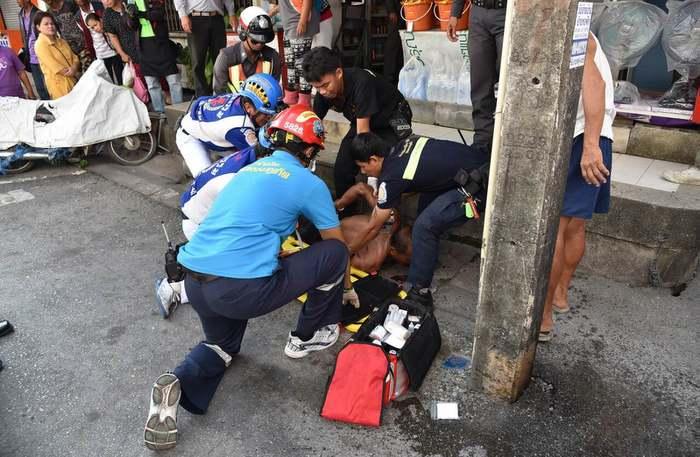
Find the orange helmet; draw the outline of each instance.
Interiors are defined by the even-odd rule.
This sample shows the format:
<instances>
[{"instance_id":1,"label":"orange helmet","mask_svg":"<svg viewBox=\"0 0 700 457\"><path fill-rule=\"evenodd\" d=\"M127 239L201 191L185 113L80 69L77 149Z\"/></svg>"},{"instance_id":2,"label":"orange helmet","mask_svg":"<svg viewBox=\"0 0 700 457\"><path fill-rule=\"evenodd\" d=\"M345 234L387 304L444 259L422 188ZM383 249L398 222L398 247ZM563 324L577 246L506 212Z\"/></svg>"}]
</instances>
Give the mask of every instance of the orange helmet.
<instances>
[{"instance_id":1,"label":"orange helmet","mask_svg":"<svg viewBox=\"0 0 700 457\"><path fill-rule=\"evenodd\" d=\"M316 146L323 150L324 144L325 133L321 119L305 105L294 105L278 114L270 123L268 128L268 132L273 143L280 146L286 143L305 143ZM279 133L279 131L286 132L286 135Z\"/></svg>"}]
</instances>

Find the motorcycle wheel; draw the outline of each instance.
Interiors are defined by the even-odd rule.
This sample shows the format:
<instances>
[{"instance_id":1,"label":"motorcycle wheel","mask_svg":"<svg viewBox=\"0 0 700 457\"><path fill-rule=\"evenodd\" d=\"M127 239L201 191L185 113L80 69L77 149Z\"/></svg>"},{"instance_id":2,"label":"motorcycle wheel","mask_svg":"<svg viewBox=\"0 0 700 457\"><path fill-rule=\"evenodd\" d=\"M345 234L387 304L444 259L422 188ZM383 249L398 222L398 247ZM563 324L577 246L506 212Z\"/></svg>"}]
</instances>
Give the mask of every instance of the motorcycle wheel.
<instances>
[{"instance_id":1,"label":"motorcycle wheel","mask_svg":"<svg viewBox=\"0 0 700 457\"><path fill-rule=\"evenodd\" d=\"M110 152L116 161L123 165L133 166L142 164L149 160L154 155L157 146L151 132L141 134L131 135L109 141Z\"/></svg>"},{"instance_id":2,"label":"motorcycle wheel","mask_svg":"<svg viewBox=\"0 0 700 457\"><path fill-rule=\"evenodd\" d=\"M18 174L26 172L32 169L35 165L35 161L31 160L17 160L12 162L9 166L5 171L7 175L14 174Z\"/></svg>"}]
</instances>

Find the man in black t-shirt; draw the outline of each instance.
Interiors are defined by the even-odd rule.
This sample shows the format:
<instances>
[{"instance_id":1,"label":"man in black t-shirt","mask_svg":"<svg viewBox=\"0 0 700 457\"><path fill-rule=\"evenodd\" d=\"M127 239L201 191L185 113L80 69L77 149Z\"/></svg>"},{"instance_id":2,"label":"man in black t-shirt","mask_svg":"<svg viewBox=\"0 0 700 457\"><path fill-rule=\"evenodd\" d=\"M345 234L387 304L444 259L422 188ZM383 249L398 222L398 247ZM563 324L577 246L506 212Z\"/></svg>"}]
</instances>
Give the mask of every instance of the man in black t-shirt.
<instances>
[{"instance_id":1,"label":"man in black t-shirt","mask_svg":"<svg viewBox=\"0 0 700 457\"><path fill-rule=\"evenodd\" d=\"M407 281L410 285L409 297L427 306L432 306L431 284L439 253L439 238L446 230L461 225L478 216L485 206L486 178L489 157L483 148L476 148L449 141L431 139L413 135L401 141L392 148L387 148L384 142L372 133L357 134L351 145L351 154L356 164L365 175L379 179L377 204L364 231L364 235L349 245L351 253L357 252L370 240L374 238L391 214L391 210L400 206L402 193L419 193L418 215L412 231L412 257ZM471 175L462 188L455 179L460 169Z\"/></svg>"},{"instance_id":2,"label":"man in black t-shirt","mask_svg":"<svg viewBox=\"0 0 700 457\"><path fill-rule=\"evenodd\" d=\"M341 113L351 122L351 127L341 143L334 168L334 177L336 198L340 198L355 182L358 169L351 156L350 151L351 142L357 134L371 132L375 133L390 146L411 134L411 125L412 115L410 107L396 87L366 70L358 68L343 68L337 54L325 47L313 48L304 58L303 69L305 78L318 91L313 102L315 113L323 120L330 108ZM346 208L345 215L353 214L354 209Z\"/></svg>"}]
</instances>

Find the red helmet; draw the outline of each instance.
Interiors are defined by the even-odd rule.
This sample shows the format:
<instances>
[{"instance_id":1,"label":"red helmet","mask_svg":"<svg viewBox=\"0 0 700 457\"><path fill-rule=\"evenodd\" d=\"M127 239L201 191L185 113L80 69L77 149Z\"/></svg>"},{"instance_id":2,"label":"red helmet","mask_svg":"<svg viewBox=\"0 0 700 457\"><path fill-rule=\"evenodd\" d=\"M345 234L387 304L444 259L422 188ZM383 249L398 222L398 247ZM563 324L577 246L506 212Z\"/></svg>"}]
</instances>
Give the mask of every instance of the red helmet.
<instances>
[{"instance_id":1,"label":"red helmet","mask_svg":"<svg viewBox=\"0 0 700 457\"><path fill-rule=\"evenodd\" d=\"M279 145L293 139L288 137L293 136L296 142L301 142L317 146L323 150L324 144L325 133L321 119L305 105L294 105L278 114L271 122L268 128L268 132L274 143ZM274 130L287 132L286 137L276 141L277 135L272 135Z\"/></svg>"}]
</instances>

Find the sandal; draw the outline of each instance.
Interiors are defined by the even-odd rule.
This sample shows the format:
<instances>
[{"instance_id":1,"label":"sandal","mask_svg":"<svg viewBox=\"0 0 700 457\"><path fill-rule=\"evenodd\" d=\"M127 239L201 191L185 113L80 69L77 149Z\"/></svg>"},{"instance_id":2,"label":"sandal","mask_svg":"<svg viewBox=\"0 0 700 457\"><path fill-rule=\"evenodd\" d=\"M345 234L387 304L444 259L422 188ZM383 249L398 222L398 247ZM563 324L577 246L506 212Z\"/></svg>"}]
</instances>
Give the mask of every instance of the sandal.
<instances>
[{"instance_id":1,"label":"sandal","mask_svg":"<svg viewBox=\"0 0 700 457\"><path fill-rule=\"evenodd\" d=\"M540 331L538 337L538 341L541 342L548 342L552 340L553 336L553 328L552 330L546 331Z\"/></svg>"},{"instance_id":2,"label":"sandal","mask_svg":"<svg viewBox=\"0 0 700 457\"><path fill-rule=\"evenodd\" d=\"M554 312L555 313L560 314L564 314L569 312L570 310L569 304L564 308L558 306L554 304L552 304L552 308Z\"/></svg>"}]
</instances>

